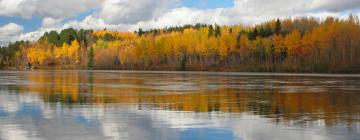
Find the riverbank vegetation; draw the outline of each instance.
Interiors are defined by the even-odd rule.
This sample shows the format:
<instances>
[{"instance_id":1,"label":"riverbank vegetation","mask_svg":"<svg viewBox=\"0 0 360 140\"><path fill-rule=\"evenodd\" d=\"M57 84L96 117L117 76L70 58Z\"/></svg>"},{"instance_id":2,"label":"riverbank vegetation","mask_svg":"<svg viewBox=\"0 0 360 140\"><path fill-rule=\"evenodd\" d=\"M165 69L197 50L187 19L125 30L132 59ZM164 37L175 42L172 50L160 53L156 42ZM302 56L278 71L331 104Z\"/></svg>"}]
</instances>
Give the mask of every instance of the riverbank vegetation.
<instances>
[{"instance_id":1,"label":"riverbank vegetation","mask_svg":"<svg viewBox=\"0 0 360 140\"><path fill-rule=\"evenodd\" d=\"M108 69L131 70L186 70L219 71L276 72L360 72L360 25L358 17L350 16L346 19L340 19L332 17L322 20L310 17L301 17L293 19L272 20L255 26L234 25L230 26L209 25L199 24L159 29L154 29L146 31L141 29L135 32L117 32L104 29L96 31L90 30L84 30L66 29L60 32L53 31L45 33L37 42L20 41L0 49L0 68L7 68L15 67L19 69L45 69L49 68L62 69Z\"/></svg>"}]
</instances>

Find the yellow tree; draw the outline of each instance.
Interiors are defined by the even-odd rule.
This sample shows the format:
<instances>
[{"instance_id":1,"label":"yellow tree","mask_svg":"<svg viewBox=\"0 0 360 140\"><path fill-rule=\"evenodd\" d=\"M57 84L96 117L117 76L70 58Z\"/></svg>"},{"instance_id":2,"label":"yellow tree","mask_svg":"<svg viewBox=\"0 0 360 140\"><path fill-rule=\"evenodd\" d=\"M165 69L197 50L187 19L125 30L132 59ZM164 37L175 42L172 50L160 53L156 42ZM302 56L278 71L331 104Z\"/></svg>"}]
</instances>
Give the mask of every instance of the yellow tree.
<instances>
[{"instance_id":1,"label":"yellow tree","mask_svg":"<svg viewBox=\"0 0 360 140\"><path fill-rule=\"evenodd\" d=\"M70 56L68 56L71 60L72 64L79 64L80 62L80 57L79 53L80 47L79 42L77 40L73 40L75 41L72 41L70 46L69 46L67 50L68 51L68 55Z\"/></svg>"},{"instance_id":2,"label":"yellow tree","mask_svg":"<svg viewBox=\"0 0 360 140\"><path fill-rule=\"evenodd\" d=\"M296 64L297 62L298 57L303 53L303 48L301 42L301 35L299 31L297 30L295 30L290 33L291 34L286 35L284 43L287 48L288 56L292 58L290 59L294 61L289 63L293 64Z\"/></svg>"},{"instance_id":3,"label":"yellow tree","mask_svg":"<svg viewBox=\"0 0 360 140\"><path fill-rule=\"evenodd\" d=\"M287 54L287 50L285 49L287 49L284 43L284 37L281 35L274 35L273 37L274 49L275 59L275 63L281 62L285 59Z\"/></svg>"}]
</instances>

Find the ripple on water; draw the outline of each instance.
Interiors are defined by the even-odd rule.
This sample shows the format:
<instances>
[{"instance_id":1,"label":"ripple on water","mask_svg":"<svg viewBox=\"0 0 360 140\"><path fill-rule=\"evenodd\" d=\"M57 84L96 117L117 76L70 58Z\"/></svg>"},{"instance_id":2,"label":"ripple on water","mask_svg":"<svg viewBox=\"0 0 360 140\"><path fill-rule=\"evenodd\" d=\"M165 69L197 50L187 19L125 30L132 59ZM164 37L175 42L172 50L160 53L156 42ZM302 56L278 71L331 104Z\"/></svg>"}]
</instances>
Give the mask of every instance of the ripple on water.
<instances>
[{"instance_id":1,"label":"ripple on water","mask_svg":"<svg viewBox=\"0 0 360 140\"><path fill-rule=\"evenodd\" d=\"M0 139L115 139L128 139L132 140L147 139L151 140L164 139L190 139L195 137L199 139L252 139L256 140L269 139L289 139L293 140L312 139L355 139L359 137L360 119L359 84L360 79L356 77L339 75L335 76L319 75L293 74L240 73L164 72L144 72L90 71L58 71L6 72L0 71Z\"/></svg>"}]
</instances>

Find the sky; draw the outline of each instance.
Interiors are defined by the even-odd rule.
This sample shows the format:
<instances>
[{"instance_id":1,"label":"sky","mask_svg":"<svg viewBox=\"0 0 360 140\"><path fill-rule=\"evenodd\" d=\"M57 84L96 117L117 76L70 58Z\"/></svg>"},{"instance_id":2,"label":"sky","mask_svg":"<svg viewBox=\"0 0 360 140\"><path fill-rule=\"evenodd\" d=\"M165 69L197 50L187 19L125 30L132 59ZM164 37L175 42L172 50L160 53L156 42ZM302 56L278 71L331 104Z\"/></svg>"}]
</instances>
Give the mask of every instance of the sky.
<instances>
[{"instance_id":1,"label":"sky","mask_svg":"<svg viewBox=\"0 0 360 140\"><path fill-rule=\"evenodd\" d=\"M359 0L0 0L0 32L0 44L4 45L11 41L22 40L28 40L32 41L36 40L47 31L54 30L60 31L65 28L86 29L108 29L116 31L134 31L140 28L147 29L198 23L227 25L240 24L251 25L277 18L292 18L302 16L313 16L322 19L328 16L333 16L341 18L347 17L351 14L360 16L360 4Z\"/></svg>"}]
</instances>

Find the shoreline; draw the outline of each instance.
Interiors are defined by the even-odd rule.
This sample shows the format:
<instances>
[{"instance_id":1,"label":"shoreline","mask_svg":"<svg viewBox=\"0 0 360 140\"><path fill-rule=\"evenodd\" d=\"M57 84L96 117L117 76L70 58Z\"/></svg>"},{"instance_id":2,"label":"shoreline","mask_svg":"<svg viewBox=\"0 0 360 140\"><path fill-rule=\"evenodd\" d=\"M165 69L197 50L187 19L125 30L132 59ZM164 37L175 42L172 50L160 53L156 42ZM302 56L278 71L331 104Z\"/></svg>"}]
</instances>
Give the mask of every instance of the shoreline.
<instances>
[{"instance_id":1,"label":"shoreline","mask_svg":"<svg viewBox=\"0 0 360 140\"><path fill-rule=\"evenodd\" d=\"M115 73L136 74L190 74L207 75L211 75L232 76L297 76L318 77L359 77L360 79L360 73L318 73L312 72L314 73L298 72L260 72L262 71L256 72L234 71L187 71L165 70L113 70L109 69L105 70L95 69L91 70L87 69L34 69L30 70L10 69L0 69L0 73L5 71L10 72L49 72L54 71L58 72L73 71L94 72L98 72Z\"/></svg>"}]
</instances>

